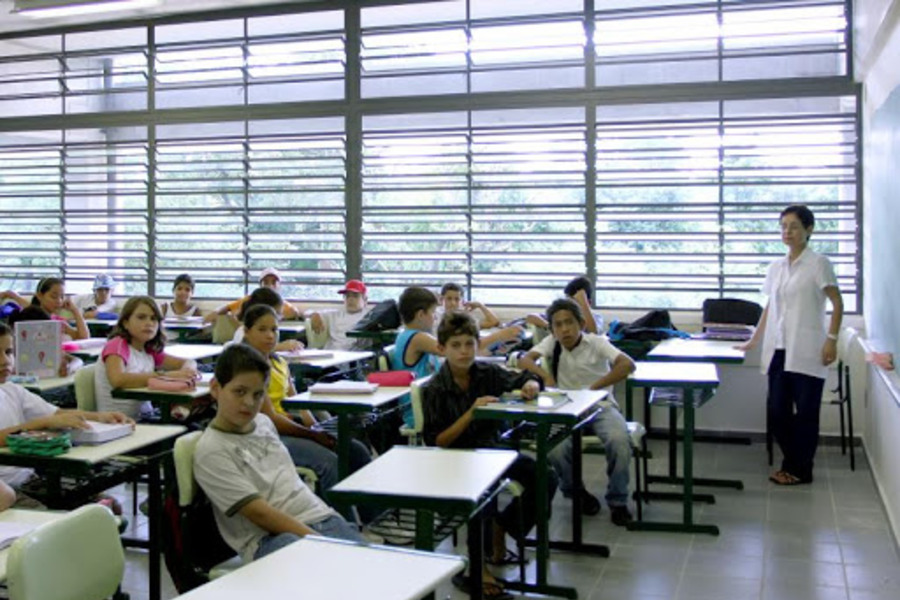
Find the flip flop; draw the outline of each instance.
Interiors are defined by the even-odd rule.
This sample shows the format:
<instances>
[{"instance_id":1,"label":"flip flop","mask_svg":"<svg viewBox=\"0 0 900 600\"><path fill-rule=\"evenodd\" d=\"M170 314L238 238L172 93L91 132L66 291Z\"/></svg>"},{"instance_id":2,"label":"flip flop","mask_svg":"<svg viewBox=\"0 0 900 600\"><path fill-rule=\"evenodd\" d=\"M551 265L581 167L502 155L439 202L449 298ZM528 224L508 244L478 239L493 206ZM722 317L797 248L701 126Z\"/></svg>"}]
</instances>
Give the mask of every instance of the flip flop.
<instances>
[{"instance_id":1,"label":"flip flop","mask_svg":"<svg viewBox=\"0 0 900 600\"><path fill-rule=\"evenodd\" d=\"M498 560L488 556L485 560L486 563L493 566L499 566L518 565L521 560L520 556L511 550L510 549L506 549L503 557Z\"/></svg>"},{"instance_id":2,"label":"flip flop","mask_svg":"<svg viewBox=\"0 0 900 600\"><path fill-rule=\"evenodd\" d=\"M778 485L785 486L793 486L811 483L811 480L805 480L798 477L785 471L778 471L770 477L771 481Z\"/></svg>"},{"instance_id":3,"label":"flip flop","mask_svg":"<svg viewBox=\"0 0 900 600\"><path fill-rule=\"evenodd\" d=\"M490 582L484 581L482 584L482 592L483 598L491 600L513 600L513 595L507 592L499 582ZM469 577L462 574L457 574L451 580L454 586L464 593L470 595Z\"/></svg>"}]
</instances>

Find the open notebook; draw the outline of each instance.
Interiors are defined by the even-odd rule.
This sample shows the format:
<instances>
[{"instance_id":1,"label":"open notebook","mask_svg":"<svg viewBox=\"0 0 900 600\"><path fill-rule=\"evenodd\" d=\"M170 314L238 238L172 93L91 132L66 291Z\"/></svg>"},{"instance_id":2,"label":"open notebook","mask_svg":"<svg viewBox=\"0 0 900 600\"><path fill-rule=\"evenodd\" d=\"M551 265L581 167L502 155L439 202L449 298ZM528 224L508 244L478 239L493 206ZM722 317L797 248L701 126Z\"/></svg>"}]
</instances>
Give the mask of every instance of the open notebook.
<instances>
[{"instance_id":1,"label":"open notebook","mask_svg":"<svg viewBox=\"0 0 900 600\"><path fill-rule=\"evenodd\" d=\"M114 440L129 435L133 434L133 426L129 424L124 424L120 423L112 424L103 423L92 421L88 421L89 429L74 429L70 431L70 437L73 444L80 444L85 445L98 444Z\"/></svg>"}]
</instances>

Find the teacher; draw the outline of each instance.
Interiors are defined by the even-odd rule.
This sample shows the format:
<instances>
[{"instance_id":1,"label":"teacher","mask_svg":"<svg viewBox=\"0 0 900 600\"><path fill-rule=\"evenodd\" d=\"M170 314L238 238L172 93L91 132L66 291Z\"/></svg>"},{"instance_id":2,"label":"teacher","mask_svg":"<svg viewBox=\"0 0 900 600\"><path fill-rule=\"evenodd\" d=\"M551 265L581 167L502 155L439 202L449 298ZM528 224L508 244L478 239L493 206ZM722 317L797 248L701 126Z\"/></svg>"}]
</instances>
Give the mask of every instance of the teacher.
<instances>
[{"instance_id":1,"label":"teacher","mask_svg":"<svg viewBox=\"0 0 900 600\"><path fill-rule=\"evenodd\" d=\"M788 247L787 255L769 265L763 289L768 301L753 337L741 348L747 350L756 345L761 334L763 338L761 357L762 371L767 374L773 433L783 455L782 467L768 478L777 485L795 485L812 483L813 477L813 463L818 443L820 410L827 368L836 358L838 337L843 315L843 303L831 261L807 247L816 223L812 211L804 205L792 205L781 211L780 220L782 242ZM830 301L833 310L826 330L825 298Z\"/></svg>"}]
</instances>

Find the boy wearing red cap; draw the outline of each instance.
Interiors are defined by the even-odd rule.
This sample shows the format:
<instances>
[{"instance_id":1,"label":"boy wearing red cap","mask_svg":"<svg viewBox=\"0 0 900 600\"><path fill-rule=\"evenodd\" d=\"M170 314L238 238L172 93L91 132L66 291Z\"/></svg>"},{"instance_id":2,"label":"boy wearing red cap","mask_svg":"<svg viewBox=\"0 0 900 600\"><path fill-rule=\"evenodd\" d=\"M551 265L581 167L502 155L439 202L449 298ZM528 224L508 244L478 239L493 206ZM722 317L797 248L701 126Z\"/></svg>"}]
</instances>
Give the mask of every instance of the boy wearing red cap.
<instances>
[{"instance_id":1,"label":"boy wearing red cap","mask_svg":"<svg viewBox=\"0 0 900 600\"><path fill-rule=\"evenodd\" d=\"M342 308L318 311L308 311L306 315L314 332L321 333L327 328L328 338L324 348L338 350L351 350L357 340L347 337L346 332L353 329L366 313L367 295L367 288L361 280L348 280L343 289L337 291L344 296L344 303Z\"/></svg>"}]
</instances>

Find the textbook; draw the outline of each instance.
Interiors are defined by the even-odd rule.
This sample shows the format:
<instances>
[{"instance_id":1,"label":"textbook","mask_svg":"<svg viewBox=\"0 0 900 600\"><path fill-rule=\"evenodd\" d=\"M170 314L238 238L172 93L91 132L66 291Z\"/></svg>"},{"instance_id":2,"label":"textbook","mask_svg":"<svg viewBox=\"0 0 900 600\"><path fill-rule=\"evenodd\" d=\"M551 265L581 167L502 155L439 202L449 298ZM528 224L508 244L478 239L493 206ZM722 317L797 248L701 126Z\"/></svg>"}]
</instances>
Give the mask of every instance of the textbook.
<instances>
[{"instance_id":1,"label":"textbook","mask_svg":"<svg viewBox=\"0 0 900 600\"><path fill-rule=\"evenodd\" d=\"M37 523L26 523L11 521L0 522L0 550L6 549L14 543L16 539L28 533L37 527Z\"/></svg>"},{"instance_id":2,"label":"textbook","mask_svg":"<svg viewBox=\"0 0 900 600\"><path fill-rule=\"evenodd\" d=\"M296 351L285 351L277 352L277 355L283 358L289 362L298 362L331 358L335 355L333 352L324 350L306 349Z\"/></svg>"},{"instance_id":3,"label":"textbook","mask_svg":"<svg viewBox=\"0 0 900 600\"><path fill-rule=\"evenodd\" d=\"M500 396L498 402L488 405L495 408L501 406L506 407L513 406L522 410L535 411L550 411L554 410L570 401L568 395L563 392L545 392L540 393L534 400L523 400L519 392L514 392L505 393Z\"/></svg>"},{"instance_id":4,"label":"textbook","mask_svg":"<svg viewBox=\"0 0 900 600\"><path fill-rule=\"evenodd\" d=\"M724 324L708 323L704 325L704 331L696 337L700 339L731 341L748 341L753 335L754 328L746 325Z\"/></svg>"},{"instance_id":5,"label":"textbook","mask_svg":"<svg viewBox=\"0 0 900 600\"><path fill-rule=\"evenodd\" d=\"M369 394L373 393L378 389L379 385L373 383L356 381L343 380L329 383L320 382L313 385L309 388L310 394Z\"/></svg>"},{"instance_id":6,"label":"textbook","mask_svg":"<svg viewBox=\"0 0 900 600\"><path fill-rule=\"evenodd\" d=\"M133 434L133 425L126 423L117 423L109 424L92 421L88 421L89 429L72 429L70 432L70 437L73 444L82 445L87 445L98 444L110 441Z\"/></svg>"}]
</instances>

